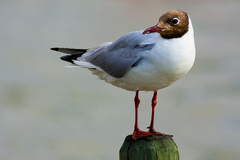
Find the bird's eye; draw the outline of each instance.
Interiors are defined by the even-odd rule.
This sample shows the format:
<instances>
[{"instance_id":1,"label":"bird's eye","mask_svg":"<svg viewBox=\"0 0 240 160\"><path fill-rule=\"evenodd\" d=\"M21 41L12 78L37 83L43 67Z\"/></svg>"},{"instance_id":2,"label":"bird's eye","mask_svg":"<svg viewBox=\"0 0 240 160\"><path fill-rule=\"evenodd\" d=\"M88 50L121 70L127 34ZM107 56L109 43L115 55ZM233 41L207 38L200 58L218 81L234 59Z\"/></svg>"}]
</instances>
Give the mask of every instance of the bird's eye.
<instances>
[{"instance_id":1,"label":"bird's eye","mask_svg":"<svg viewBox=\"0 0 240 160\"><path fill-rule=\"evenodd\" d=\"M177 18L173 18L173 21L172 21L174 25L176 25L181 21Z\"/></svg>"}]
</instances>

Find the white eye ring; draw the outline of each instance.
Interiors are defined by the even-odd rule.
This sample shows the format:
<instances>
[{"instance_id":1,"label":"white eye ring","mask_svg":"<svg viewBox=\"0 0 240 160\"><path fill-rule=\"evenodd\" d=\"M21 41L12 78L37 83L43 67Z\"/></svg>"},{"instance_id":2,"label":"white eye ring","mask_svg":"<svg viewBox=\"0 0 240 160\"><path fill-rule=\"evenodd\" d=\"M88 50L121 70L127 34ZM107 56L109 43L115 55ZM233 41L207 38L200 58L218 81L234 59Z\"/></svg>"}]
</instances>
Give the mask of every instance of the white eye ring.
<instances>
[{"instance_id":1,"label":"white eye ring","mask_svg":"<svg viewBox=\"0 0 240 160\"><path fill-rule=\"evenodd\" d=\"M174 25L175 25L179 24L180 20L177 18L173 18L173 21L172 21Z\"/></svg>"}]
</instances>

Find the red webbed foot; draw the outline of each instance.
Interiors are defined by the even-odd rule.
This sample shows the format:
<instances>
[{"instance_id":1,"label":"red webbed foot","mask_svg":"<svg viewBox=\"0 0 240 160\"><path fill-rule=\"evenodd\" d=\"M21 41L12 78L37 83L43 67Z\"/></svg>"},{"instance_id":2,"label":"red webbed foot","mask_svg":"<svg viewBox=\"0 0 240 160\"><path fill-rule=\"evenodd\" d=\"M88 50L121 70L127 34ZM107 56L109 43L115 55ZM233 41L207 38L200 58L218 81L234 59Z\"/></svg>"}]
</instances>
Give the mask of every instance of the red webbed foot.
<instances>
[{"instance_id":1,"label":"red webbed foot","mask_svg":"<svg viewBox=\"0 0 240 160\"><path fill-rule=\"evenodd\" d=\"M156 130L149 127L146 128L149 128L149 131L147 131L153 135L164 136L174 137L172 136L174 135L170 135L163 133L155 131Z\"/></svg>"},{"instance_id":2,"label":"red webbed foot","mask_svg":"<svg viewBox=\"0 0 240 160\"><path fill-rule=\"evenodd\" d=\"M135 130L134 131L132 137L132 139L136 140L140 138L141 137L147 136L151 136L152 134L153 133L143 131L138 129L137 129Z\"/></svg>"}]
</instances>

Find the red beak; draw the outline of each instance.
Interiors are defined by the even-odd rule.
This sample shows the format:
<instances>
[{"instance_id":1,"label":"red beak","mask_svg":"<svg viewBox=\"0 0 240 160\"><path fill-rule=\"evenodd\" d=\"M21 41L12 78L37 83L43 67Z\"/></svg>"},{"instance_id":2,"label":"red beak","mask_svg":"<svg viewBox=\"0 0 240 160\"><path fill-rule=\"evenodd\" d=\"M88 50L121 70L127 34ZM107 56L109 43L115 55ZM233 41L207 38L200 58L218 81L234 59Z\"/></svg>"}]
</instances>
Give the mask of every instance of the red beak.
<instances>
[{"instance_id":1,"label":"red beak","mask_svg":"<svg viewBox=\"0 0 240 160\"><path fill-rule=\"evenodd\" d=\"M151 27L150 27L146 29L143 33L143 34L147 34L157 32L163 31L162 30L165 28L161 28L156 25Z\"/></svg>"}]
</instances>

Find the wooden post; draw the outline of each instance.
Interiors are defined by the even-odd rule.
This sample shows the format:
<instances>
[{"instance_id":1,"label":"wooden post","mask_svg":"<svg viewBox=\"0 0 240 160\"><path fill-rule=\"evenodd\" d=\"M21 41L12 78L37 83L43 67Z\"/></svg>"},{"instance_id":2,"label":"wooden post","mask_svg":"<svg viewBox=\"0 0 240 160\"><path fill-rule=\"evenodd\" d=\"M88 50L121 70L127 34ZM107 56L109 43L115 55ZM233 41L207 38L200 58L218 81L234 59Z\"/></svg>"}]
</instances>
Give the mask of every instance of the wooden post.
<instances>
[{"instance_id":1,"label":"wooden post","mask_svg":"<svg viewBox=\"0 0 240 160\"><path fill-rule=\"evenodd\" d=\"M132 140L132 135L128 135L125 139L125 140L121 148L120 147L119 156L120 160L179 160L179 153L178 148L172 137L168 136L152 136L142 137L136 140Z\"/></svg>"}]
</instances>

